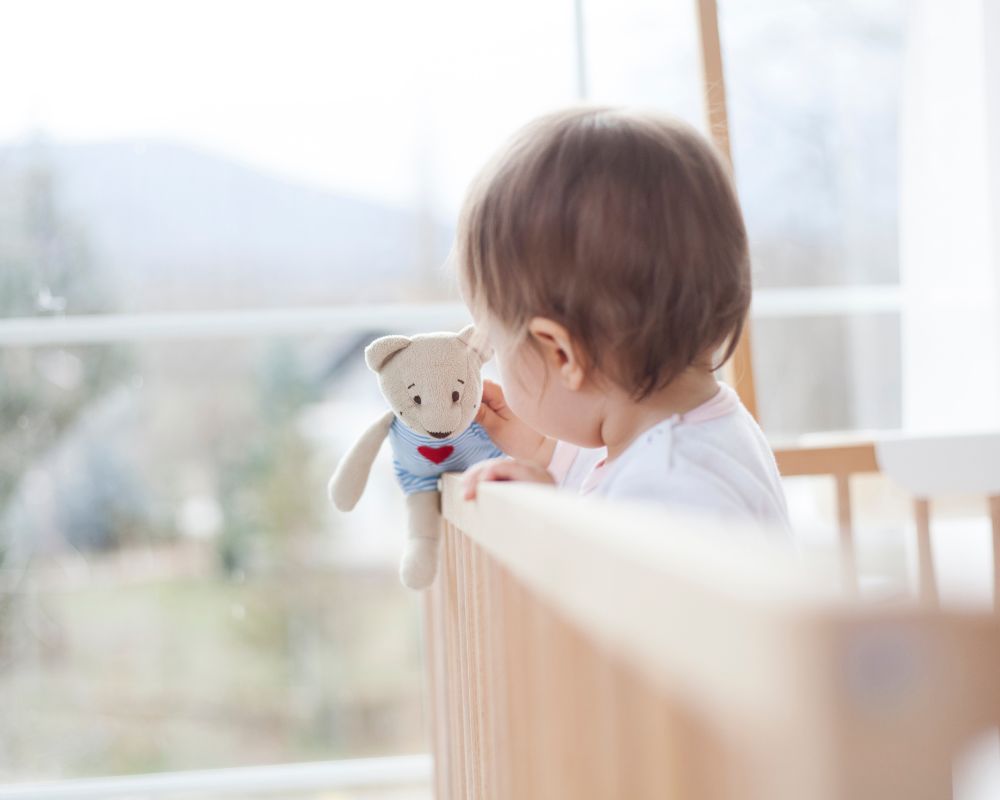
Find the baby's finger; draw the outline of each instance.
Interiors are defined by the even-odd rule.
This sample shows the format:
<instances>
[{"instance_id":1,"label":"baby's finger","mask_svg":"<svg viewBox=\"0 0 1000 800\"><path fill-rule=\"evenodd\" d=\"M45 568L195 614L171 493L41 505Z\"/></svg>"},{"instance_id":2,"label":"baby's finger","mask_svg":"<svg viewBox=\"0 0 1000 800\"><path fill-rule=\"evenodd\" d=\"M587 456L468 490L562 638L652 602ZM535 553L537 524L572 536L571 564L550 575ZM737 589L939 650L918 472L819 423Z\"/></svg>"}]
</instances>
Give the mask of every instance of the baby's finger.
<instances>
[{"instance_id":1,"label":"baby's finger","mask_svg":"<svg viewBox=\"0 0 1000 800\"><path fill-rule=\"evenodd\" d=\"M543 476L538 466L511 459L497 461L488 465L484 470L480 480L509 481L539 481ZM548 477L546 472L544 477Z\"/></svg>"},{"instance_id":2,"label":"baby's finger","mask_svg":"<svg viewBox=\"0 0 1000 800\"><path fill-rule=\"evenodd\" d=\"M492 432L498 430L493 425L498 426L503 424L507 419L506 404L501 387L493 381L483 380L483 394L475 420Z\"/></svg>"},{"instance_id":3,"label":"baby's finger","mask_svg":"<svg viewBox=\"0 0 1000 800\"><path fill-rule=\"evenodd\" d=\"M502 387L497 383L489 379L483 379L483 394L484 402L492 402L498 400L503 401L504 397Z\"/></svg>"},{"instance_id":4,"label":"baby's finger","mask_svg":"<svg viewBox=\"0 0 1000 800\"><path fill-rule=\"evenodd\" d=\"M478 463L467 469L463 475L463 482L465 490L463 495L464 499L474 499L476 496L476 490L479 482L483 480L488 480L490 472L494 464L508 460L507 459L496 459L488 459Z\"/></svg>"},{"instance_id":5,"label":"baby's finger","mask_svg":"<svg viewBox=\"0 0 1000 800\"><path fill-rule=\"evenodd\" d=\"M483 389L482 404L488 407L494 411L501 414L507 407L502 387L498 384L488 379L484 379L483 384Z\"/></svg>"},{"instance_id":6,"label":"baby's finger","mask_svg":"<svg viewBox=\"0 0 1000 800\"><path fill-rule=\"evenodd\" d=\"M473 499L475 496L476 485L481 478L485 462L480 462L465 470L462 477L464 491L462 496L466 499Z\"/></svg>"},{"instance_id":7,"label":"baby's finger","mask_svg":"<svg viewBox=\"0 0 1000 800\"><path fill-rule=\"evenodd\" d=\"M479 405L474 421L482 424L487 427L486 423L496 418L496 414L484 400Z\"/></svg>"},{"instance_id":8,"label":"baby's finger","mask_svg":"<svg viewBox=\"0 0 1000 800\"><path fill-rule=\"evenodd\" d=\"M491 437L497 438L502 436L502 430L506 422L496 411L485 404L482 404L477 413L475 420L484 428Z\"/></svg>"},{"instance_id":9,"label":"baby's finger","mask_svg":"<svg viewBox=\"0 0 1000 800\"><path fill-rule=\"evenodd\" d=\"M538 465L508 458L500 458L486 460L476 465L465 473L465 499L473 499L477 496L479 483L486 481L519 481L552 484L556 483L549 472Z\"/></svg>"},{"instance_id":10,"label":"baby's finger","mask_svg":"<svg viewBox=\"0 0 1000 800\"><path fill-rule=\"evenodd\" d=\"M463 499L468 500L472 500L476 498L477 494L477 488L479 480L476 476L472 476L464 482L464 486Z\"/></svg>"},{"instance_id":11,"label":"baby's finger","mask_svg":"<svg viewBox=\"0 0 1000 800\"><path fill-rule=\"evenodd\" d=\"M479 480L500 481L515 479L517 473L516 462L509 460L503 461L491 462L484 467L481 473Z\"/></svg>"}]
</instances>

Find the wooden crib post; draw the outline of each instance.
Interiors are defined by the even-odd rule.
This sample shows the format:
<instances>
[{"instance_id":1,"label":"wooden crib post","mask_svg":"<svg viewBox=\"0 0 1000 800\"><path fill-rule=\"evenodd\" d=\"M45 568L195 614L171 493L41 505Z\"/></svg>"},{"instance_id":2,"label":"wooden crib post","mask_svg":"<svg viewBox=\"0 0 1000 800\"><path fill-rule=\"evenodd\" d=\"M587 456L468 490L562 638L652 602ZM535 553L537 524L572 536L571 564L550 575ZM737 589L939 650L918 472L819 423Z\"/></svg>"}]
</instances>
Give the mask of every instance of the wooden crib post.
<instances>
[{"instance_id":1,"label":"wooden crib post","mask_svg":"<svg viewBox=\"0 0 1000 800\"><path fill-rule=\"evenodd\" d=\"M732 162L725 85L716 0L696 0L702 62L703 91L708 130L714 144L731 166ZM757 400L753 370L750 331L750 321L748 317L732 358L726 368L726 378L733 386L745 406L754 417L758 418Z\"/></svg>"},{"instance_id":2,"label":"wooden crib post","mask_svg":"<svg viewBox=\"0 0 1000 800\"><path fill-rule=\"evenodd\" d=\"M937 606L939 601L930 536L930 501L925 498L915 498L914 503L914 508L917 536L918 574L918 593L920 601L930 606Z\"/></svg>"},{"instance_id":3,"label":"wooden crib post","mask_svg":"<svg viewBox=\"0 0 1000 800\"><path fill-rule=\"evenodd\" d=\"M856 594L858 587L858 582L850 489L850 473L844 472L835 474L839 539L840 560L845 589Z\"/></svg>"},{"instance_id":4,"label":"wooden crib post","mask_svg":"<svg viewBox=\"0 0 1000 800\"><path fill-rule=\"evenodd\" d=\"M1000 495L992 495L988 499L992 530L993 589L994 593L994 610L1000 614Z\"/></svg>"}]
</instances>

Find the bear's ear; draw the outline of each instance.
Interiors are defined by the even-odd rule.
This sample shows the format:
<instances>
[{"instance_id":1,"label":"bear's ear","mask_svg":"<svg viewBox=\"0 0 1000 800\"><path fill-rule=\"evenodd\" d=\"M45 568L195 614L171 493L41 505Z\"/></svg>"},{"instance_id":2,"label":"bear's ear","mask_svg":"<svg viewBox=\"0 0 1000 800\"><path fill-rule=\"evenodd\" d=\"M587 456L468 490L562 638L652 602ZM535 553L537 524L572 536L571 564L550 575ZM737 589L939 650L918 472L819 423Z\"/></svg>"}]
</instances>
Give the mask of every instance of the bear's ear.
<instances>
[{"instance_id":1,"label":"bear's ear","mask_svg":"<svg viewBox=\"0 0 1000 800\"><path fill-rule=\"evenodd\" d=\"M411 344L411 339L401 335L390 335L376 339L367 346L364 352L366 363L370 370L378 374L390 357Z\"/></svg>"},{"instance_id":2,"label":"bear's ear","mask_svg":"<svg viewBox=\"0 0 1000 800\"><path fill-rule=\"evenodd\" d=\"M479 358L481 363L485 363L493 357L494 351L492 347L485 341L486 337L474 325L470 324L462 329L458 334L458 339L476 353Z\"/></svg>"}]
</instances>

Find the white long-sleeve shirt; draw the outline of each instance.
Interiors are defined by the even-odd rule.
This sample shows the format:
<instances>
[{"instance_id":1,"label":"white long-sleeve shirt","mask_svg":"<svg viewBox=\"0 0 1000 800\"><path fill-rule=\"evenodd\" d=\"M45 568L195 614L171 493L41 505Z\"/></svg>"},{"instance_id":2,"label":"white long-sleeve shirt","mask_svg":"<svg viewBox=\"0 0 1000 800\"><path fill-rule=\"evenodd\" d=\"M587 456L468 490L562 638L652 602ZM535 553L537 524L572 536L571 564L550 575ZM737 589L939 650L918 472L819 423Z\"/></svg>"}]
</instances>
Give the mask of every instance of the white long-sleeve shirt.
<instances>
[{"instance_id":1,"label":"white long-sleeve shirt","mask_svg":"<svg viewBox=\"0 0 1000 800\"><path fill-rule=\"evenodd\" d=\"M606 448L581 448L559 440L547 469L560 487L586 494L651 501L713 513L723 517L748 519L772 527L789 528L786 502L774 456L759 426L730 386L720 383L719 391L712 398L691 411L666 418L638 435L615 460L608 464Z\"/></svg>"}]
</instances>

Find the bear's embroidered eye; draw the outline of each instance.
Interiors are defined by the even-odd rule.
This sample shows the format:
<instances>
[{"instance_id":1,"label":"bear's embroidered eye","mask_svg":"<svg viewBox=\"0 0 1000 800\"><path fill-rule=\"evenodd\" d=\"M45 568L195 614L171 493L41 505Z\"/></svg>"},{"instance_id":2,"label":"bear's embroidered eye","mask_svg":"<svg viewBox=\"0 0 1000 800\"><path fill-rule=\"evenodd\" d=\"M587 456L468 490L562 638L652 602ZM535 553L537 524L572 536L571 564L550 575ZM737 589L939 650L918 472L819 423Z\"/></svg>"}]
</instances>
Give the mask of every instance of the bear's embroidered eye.
<instances>
[{"instance_id":1,"label":"bear's embroidered eye","mask_svg":"<svg viewBox=\"0 0 1000 800\"><path fill-rule=\"evenodd\" d=\"M413 397L413 399L416 404L419 405L421 404L421 399L419 395Z\"/></svg>"},{"instance_id":2,"label":"bear's embroidered eye","mask_svg":"<svg viewBox=\"0 0 1000 800\"><path fill-rule=\"evenodd\" d=\"M453 391L452 394L452 398L453 402L458 402L460 396L458 391Z\"/></svg>"}]
</instances>

